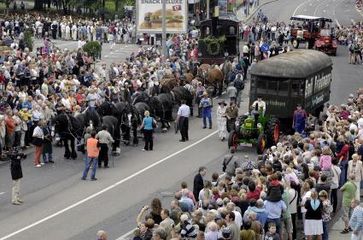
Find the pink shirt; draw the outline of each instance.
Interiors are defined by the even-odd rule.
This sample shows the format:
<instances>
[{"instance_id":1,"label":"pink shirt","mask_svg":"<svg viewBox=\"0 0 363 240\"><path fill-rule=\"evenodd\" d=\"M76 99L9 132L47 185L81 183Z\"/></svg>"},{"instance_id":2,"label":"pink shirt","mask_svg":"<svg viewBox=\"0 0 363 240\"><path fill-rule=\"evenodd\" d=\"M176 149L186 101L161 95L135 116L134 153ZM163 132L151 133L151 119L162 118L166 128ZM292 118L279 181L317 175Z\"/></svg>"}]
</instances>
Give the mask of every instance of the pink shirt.
<instances>
[{"instance_id":1,"label":"pink shirt","mask_svg":"<svg viewBox=\"0 0 363 240\"><path fill-rule=\"evenodd\" d=\"M331 156L327 155L322 155L320 158L320 166L321 170L326 171L326 170L330 170L332 165L332 161Z\"/></svg>"}]
</instances>

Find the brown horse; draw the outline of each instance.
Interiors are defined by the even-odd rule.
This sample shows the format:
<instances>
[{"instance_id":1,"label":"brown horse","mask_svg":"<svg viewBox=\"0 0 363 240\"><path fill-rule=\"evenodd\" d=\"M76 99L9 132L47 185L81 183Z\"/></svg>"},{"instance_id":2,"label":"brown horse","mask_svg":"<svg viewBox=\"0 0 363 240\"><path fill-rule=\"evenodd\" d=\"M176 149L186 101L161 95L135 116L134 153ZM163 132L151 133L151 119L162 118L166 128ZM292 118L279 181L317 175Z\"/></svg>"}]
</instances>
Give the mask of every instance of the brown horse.
<instances>
[{"instance_id":1,"label":"brown horse","mask_svg":"<svg viewBox=\"0 0 363 240\"><path fill-rule=\"evenodd\" d=\"M203 80L204 84L206 84L214 87L215 89L214 93L218 92L219 96L222 92L223 87L224 75L219 66L214 65L212 66L208 64L203 64L201 65L200 65L197 72L198 72L197 77L199 77Z\"/></svg>"},{"instance_id":2,"label":"brown horse","mask_svg":"<svg viewBox=\"0 0 363 240\"><path fill-rule=\"evenodd\" d=\"M177 78L173 75L166 75L160 82L160 87L161 85L162 92L170 92L174 87L178 86L178 82Z\"/></svg>"}]
</instances>

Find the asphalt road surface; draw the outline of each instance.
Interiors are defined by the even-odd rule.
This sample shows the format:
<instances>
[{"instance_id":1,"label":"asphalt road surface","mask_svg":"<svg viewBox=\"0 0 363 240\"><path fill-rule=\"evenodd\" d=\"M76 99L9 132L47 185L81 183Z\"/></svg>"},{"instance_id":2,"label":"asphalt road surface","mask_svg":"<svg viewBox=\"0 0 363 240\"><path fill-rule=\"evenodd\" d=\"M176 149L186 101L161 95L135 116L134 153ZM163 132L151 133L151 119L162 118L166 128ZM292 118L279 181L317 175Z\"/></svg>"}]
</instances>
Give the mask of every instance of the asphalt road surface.
<instances>
[{"instance_id":1,"label":"asphalt road surface","mask_svg":"<svg viewBox=\"0 0 363 240\"><path fill-rule=\"evenodd\" d=\"M21 185L21 194L25 203L20 206L14 206L10 204L11 181L9 168L8 164L1 164L0 172L0 240L11 239L21 240L38 239L48 239L57 240L70 239L79 240L94 239L98 229L105 229L109 234L110 239L116 239L134 228L136 215L143 205L149 204L153 197L160 197L167 208L174 191L178 188L181 181L186 180L191 188L193 178L199 166L205 165L208 169L208 178L215 171L221 171L221 160L227 152L227 143L218 141L215 125L212 130L201 128L201 120L192 118L190 125L190 141L185 143L178 142L180 136L174 134L172 130L165 134L157 133L155 139L155 150L151 152L141 152L142 144L136 147L127 147L123 146L121 155L112 159L114 166L108 169L99 169L97 173L98 181L94 182L80 180L83 164L81 155L75 161L63 159L63 149L55 148L55 164L45 166L39 169L33 167L31 155L23 163L24 178ZM325 11L335 15L340 24L348 24L351 19L357 21L359 16L355 11L352 1L315 1L281 0L273 4L267 5L262 10L273 20L280 20L287 21L296 9L295 14L318 15ZM341 46L338 51L338 56L333 58L334 64L334 70L331 99L332 103L343 103L350 92L361 86L362 66L352 65L347 64L347 49ZM110 63L126 57L130 52L138 48L134 45L116 45L112 54L109 51L109 46L104 44L103 61ZM256 157L255 150L245 146L239 155L249 155L251 159ZM58 48L76 48L76 42L57 42ZM245 112L247 108L248 87L246 87L240 112Z\"/></svg>"}]
</instances>

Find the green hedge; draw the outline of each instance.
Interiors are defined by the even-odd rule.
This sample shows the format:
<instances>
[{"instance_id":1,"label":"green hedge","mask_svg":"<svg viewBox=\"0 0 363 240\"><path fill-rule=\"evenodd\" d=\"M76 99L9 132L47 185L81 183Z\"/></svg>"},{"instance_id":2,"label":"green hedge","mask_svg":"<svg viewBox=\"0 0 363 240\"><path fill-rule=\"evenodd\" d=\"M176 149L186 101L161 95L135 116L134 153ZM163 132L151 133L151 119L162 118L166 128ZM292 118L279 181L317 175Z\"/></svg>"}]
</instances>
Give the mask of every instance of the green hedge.
<instances>
[{"instance_id":1,"label":"green hedge","mask_svg":"<svg viewBox=\"0 0 363 240\"><path fill-rule=\"evenodd\" d=\"M91 56L95 58L99 55L102 49L100 43L97 41L91 41L87 43L83 46L83 50L89 54Z\"/></svg>"}]
</instances>

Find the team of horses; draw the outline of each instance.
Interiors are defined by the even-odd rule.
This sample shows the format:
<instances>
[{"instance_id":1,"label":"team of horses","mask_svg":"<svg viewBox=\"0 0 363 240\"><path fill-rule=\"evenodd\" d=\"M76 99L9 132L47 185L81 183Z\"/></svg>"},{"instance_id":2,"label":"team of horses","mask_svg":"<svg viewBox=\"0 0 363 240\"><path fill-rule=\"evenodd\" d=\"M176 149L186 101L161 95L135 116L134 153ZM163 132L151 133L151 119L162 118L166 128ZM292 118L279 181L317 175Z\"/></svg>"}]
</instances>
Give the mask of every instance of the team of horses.
<instances>
[{"instance_id":1,"label":"team of horses","mask_svg":"<svg viewBox=\"0 0 363 240\"><path fill-rule=\"evenodd\" d=\"M150 96L144 92L140 92L133 97L130 102L111 102L105 101L94 110L88 109L84 112L74 116L72 114L63 112L58 114L52 120L55 132L59 135L60 139L64 146L64 157L67 159L77 159L77 146L82 145L82 140L87 128L91 126L95 131L99 131L103 125L107 126L107 129L115 140L112 146L112 150L114 154L120 154L120 143L137 145L139 141L138 138L138 128L141 124L146 110L159 122L163 132L167 131L170 126L169 122L173 121L173 113L176 106L181 104L183 99L191 109L191 115L193 115L193 104L194 94L193 90L187 87L194 78L213 88L213 93L217 95L221 94L232 65L230 61L226 61L222 66L203 64L183 74L183 83L176 79L174 75L166 76L160 81L161 91L157 96Z\"/></svg>"}]
</instances>

